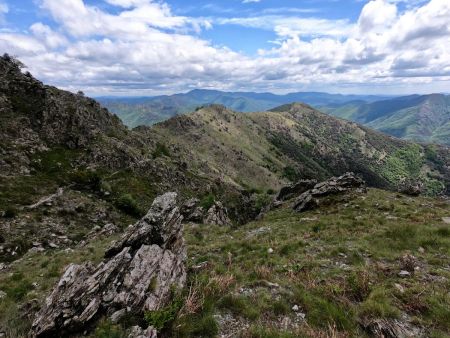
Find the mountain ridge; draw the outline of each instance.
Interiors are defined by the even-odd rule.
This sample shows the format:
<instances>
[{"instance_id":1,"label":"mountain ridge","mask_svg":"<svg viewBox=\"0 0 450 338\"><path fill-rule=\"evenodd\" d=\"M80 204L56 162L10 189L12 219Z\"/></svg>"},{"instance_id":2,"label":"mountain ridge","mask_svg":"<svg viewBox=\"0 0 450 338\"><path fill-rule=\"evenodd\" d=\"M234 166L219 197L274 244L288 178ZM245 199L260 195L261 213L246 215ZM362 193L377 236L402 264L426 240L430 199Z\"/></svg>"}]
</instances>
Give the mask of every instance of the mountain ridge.
<instances>
[{"instance_id":1,"label":"mountain ridge","mask_svg":"<svg viewBox=\"0 0 450 338\"><path fill-rule=\"evenodd\" d=\"M98 98L101 103L109 109L120 116L128 126L134 127L141 124L148 125L164 120L178 114L183 114L194 110L198 107L207 104L223 104L229 108L238 111L246 112L267 110L285 103L290 103L296 101L305 101L310 104L322 105L327 104L338 104L343 102L358 99L364 99L365 102L371 102L377 99L383 98L383 96L332 94L317 92L297 92L280 95L267 92L263 93L245 92L226 92L215 90L195 89L185 93L144 98L128 98L124 97L110 98Z\"/></svg>"}]
</instances>

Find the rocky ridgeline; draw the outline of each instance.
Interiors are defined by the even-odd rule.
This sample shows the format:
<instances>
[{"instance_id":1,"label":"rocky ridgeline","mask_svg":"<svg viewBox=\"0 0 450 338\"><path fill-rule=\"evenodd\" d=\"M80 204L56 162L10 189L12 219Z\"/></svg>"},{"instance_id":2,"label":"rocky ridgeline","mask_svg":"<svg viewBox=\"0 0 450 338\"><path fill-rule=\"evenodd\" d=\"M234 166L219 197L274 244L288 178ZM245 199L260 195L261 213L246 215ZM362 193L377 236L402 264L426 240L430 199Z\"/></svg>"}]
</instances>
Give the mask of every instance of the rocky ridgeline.
<instances>
[{"instance_id":1,"label":"rocky ridgeline","mask_svg":"<svg viewBox=\"0 0 450 338\"><path fill-rule=\"evenodd\" d=\"M146 216L128 229L121 239L112 244L106 252L104 261L94 267L90 262L80 265L70 264L39 312L37 313L32 327L31 336L36 337L61 336L84 330L102 316L109 316L114 323L122 317L129 314L142 316L144 312L157 310L169 303L173 287L183 288L186 278L185 261L186 257L185 246L182 234L182 216L179 211L176 193L167 193L156 198ZM133 327L131 336L156 337L157 333L152 327L147 328Z\"/></svg>"}]
</instances>

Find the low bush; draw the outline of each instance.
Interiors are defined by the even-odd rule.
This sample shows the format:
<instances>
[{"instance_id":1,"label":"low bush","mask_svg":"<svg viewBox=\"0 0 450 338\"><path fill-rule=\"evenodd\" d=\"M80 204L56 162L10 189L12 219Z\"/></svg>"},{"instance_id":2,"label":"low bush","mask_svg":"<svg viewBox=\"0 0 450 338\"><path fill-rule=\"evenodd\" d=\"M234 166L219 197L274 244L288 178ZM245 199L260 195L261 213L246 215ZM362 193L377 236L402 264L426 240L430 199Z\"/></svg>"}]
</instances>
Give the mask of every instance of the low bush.
<instances>
[{"instance_id":1,"label":"low bush","mask_svg":"<svg viewBox=\"0 0 450 338\"><path fill-rule=\"evenodd\" d=\"M132 216L139 217L143 214L142 213L137 203L133 197L129 194L123 194L117 199L115 203L118 209Z\"/></svg>"}]
</instances>

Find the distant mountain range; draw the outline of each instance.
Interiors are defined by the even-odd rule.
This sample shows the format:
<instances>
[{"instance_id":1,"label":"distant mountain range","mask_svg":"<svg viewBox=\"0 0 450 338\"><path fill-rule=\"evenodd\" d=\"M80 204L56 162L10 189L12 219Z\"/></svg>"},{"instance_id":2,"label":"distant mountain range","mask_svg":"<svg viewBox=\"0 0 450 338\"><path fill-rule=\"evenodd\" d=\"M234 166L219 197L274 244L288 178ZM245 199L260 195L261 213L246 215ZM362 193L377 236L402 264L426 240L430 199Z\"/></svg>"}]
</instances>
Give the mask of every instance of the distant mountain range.
<instances>
[{"instance_id":1,"label":"distant mountain range","mask_svg":"<svg viewBox=\"0 0 450 338\"><path fill-rule=\"evenodd\" d=\"M240 92L225 92L213 90L194 90L187 93L152 97L103 97L98 99L105 107L116 114L130 127L135 127L141 125L151 125L165 120L176 115L183 114L193 111L204 105L213 104L221 104L230 109L241 112L266 111L278 106L295 102L303 102L331 115L357 122L391 135L420 142L450 144L450 96L442 94L416 95L397 97L366 95L346 95L315 92L301 92L279 95L268 93Z\"/></svg>"},{"instance_id":2,"label":"distant mountain range","mask_svg":"<svg viewBox=\"0 0 450 338\"><path fill-rule=\"evenodd\" d=\"M220 104L235 111L243 112L266 111L277 106L289 103L298 102L303 102L313 106L325 106L336 107L346 103L358 101L368 103L390 98L386 96L356 95L346 95L315 92L300 92L283 95L278 95L270 93L240 92L225 92L213 90L207 90L198 89L185 93L151 97L101 97L96 99L111 111L118 115L128 126L133 127L140 125L151 125L165 120L176 115L194 111L198 107L209 104Z\"/></svg>"}]
</instances>

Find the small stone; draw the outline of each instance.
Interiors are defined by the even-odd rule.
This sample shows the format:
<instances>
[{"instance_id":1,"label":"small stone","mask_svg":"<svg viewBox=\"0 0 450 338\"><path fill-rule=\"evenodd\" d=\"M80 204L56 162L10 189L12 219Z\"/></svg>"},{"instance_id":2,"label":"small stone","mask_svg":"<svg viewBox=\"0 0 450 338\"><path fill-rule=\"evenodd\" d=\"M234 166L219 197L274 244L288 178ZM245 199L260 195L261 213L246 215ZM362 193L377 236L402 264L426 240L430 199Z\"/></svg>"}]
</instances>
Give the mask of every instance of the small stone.
<instances>
[{"instance_id":1,"label":"small stone","mask_svg":"<svg viewBox=\"0 0 450 338\"><path fill-rule=\"evenodd\" d=\"M410 276L410 272L406 271L407 270L403 270L398 273L399 277L405 278Z\"/></svg>"},{"instance_id":2,"label":"small stone","mask_svg":"<svg viewBox=\"0 0 450 338\"><path fill-rule=\"evenodd\" d=\"M50 246L48 247L54 248L58 248L60 247L56 244L52 242L51 241L48 245Z\"/></svg>"},{"instance_id":3,"label":"small stone","mask_svg":"<svg viewBox=\"0 0 450 338\"><path fill-rule=\"evenodd\" d=\"M271 254L275 251L271 248L269 248L268 251L269 254Z\"/></svg>"},{"instance_id":4,"label":"small stone","mask_svg":"<svg viewBox=\"0 0 450 338\"><path fill-rule=\"evenodd\" d=\"M37 282L33 282L32 285L33 288L35 289L39 287L39 284Z\"/></svg>"},{"instance_id":5,"label":"small stone","mask_svg":"<svg viewBox=\"0 0 450 338\"><path fill-rule=\"evenodd\" d=\"M306 314L301 312L299 312L295 315L297 315L297 317L301 318L303 321L306 317Z\"/></svg>"},{"instance_id":6,"label":"small stone","mask_svg":"<svg viewBox=\"0 0 450 338\"><path fill-rule=\"evenodd\" d=\"M292 309L294 312L298 312L299 310L299 306L298 305L294 305L292 308Z\"/></svg>"},{"instance_id":7,"label":"small stone","mask_svg":"<svg viewBox=\"0 0 450 338\"><path fill-rule=\"evenodd\" d=\"M423 247L419 247L418 252L422 254L425 253L425 249Z\"/></svg>"},{"instance_id":8,"label":"small stone","mask_svg":"<svg viewBox=\"0 0 450 338\"><path fill-rule=\"evenodd\" d=\"M343 253L342 252L338 253L339 256L342 257L348 257Z\"/></svg>"},{"instance_id":9,"label":"small stone","mask_svg":"<svg viewBox=\"0 0 450 338\"><path fill-rule=\"evenodd\" d=\"M401 293L404 293L404 287L401 285L397 283L394 284L394 285L397 290Z\"/></svg>"},{"instance_id":10,"label":"small stone","mask_svg":"<svg viewBox=\"0 0 450 338\"><path fill-rule=\"evenodd\" d=\"M7 295L5 292L0 290L0 299L2 299L6 297Z\"/></svg>"},{"instance_id":11,"label":"small stone","mask_svg":"<svg viewBox=\"0 0 450 338\"><path fill-rule=\"evenodd\" d=\"M442 217L442 221L447 224L450 224L450 217Z\"/></svg>"}]
</instances>

